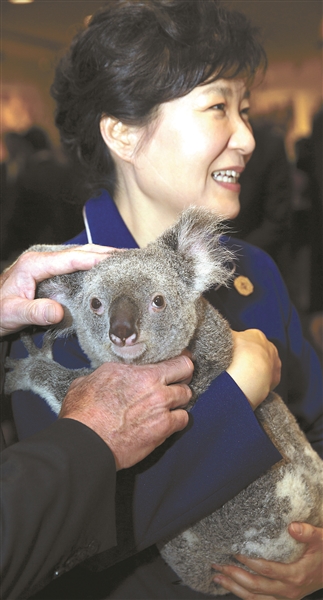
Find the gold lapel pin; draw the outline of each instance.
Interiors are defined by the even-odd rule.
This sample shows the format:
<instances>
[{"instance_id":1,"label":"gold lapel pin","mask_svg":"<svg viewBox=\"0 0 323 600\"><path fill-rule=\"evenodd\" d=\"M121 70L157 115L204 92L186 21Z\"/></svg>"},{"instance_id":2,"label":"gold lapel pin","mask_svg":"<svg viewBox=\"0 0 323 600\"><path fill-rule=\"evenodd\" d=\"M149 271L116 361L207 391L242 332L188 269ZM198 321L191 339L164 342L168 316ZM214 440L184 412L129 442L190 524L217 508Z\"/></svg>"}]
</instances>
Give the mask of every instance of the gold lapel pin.
<instances>
[{"instance_id":1,"label":"gold lapel pin","mask_svg":"<svg viewBox=\"0 0 323 600\"><path fill-rule=\"evenodd\" d=\"M233 283L238 293L244 296L248 296L252 294L254 290L254 286L251 281L247 277L243 276L240 275L235 278Z\"/></svg>"}]
</instances>

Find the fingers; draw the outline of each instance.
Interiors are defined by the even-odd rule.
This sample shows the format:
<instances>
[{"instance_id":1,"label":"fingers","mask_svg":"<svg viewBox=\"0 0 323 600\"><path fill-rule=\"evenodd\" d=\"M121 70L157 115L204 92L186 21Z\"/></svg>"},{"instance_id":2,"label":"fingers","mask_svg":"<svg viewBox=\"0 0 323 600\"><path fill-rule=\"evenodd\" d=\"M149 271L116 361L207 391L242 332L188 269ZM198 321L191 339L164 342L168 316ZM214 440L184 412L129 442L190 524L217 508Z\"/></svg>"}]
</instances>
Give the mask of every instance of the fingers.
<instances>
[{"instance_id":1,"label":"fingers","mask_svg":"<svg viewBox=\"0 0 323 600\"><path fill-rule=\"evenodd\" d=\"M60 274L73 272L79 270L88 270L106 258L113 252L118 251L114 248L96 245L94 244L89 244L76 248L71 248L63 251L51 253L45 257L47 261L46 265L47 271L46 277L41 276L40 280L37 279L37 282L45 278ZM52 261L55 257L55 262Z\"/></svg>"},{"instance_id":2,"label":"fingers","mask_svg":"<svg viewBox=\"0 0 323 600\"><path fill-rule=\"evenodd\" d=\"M192 378L194 367L193 363L189 357L185 355L182 355L163 362L153 366L154 368L158 367L159 371L159 376L162 383L169 385L175 383L189 383Z\"/></svg>"},{"instance_id":3,"label":"fingers","mask_svg":"<svg viewBox=\"0 0 323 600\"><path fill-rule=\"evenodd\" d=\"M89 252L103 254L111 253L117 251L123 251L123 249L108 246L104 246L97 244L90 243L79 246L77 249L75 246L70 249L73 251L73 248L77 250L79 250L83 252Z\"/></svg>"},{"instance_id":4,"label":"fingers","mask_svg":"<svg viewBox=\"0 0 323 600\"><path fill-rule=\"evenodd\" d=\"M278 562L262 559L254 559L241 555L237 555L235 558L244 565L259 575L273 580L281 580L289 578L292 579L296 576L297 572L297 567L293 568L296 563L288 563L288 569L286 569L286 564Z\"/></svg>"},{"instance_id":5,"label":"fingers","mask_svg":"<svg viewBox=\"0 0 323 600\"><path fill-rule=\"evenodd\" d=\"M224 574L219 574L214 577L214 582L220 585L233 594L239 598L246 600L276 600L275 596L268 593L264 593L246 588L246 582L244 579L241 584L235 577L234 579Z\"/></svg>"},{"instance_id":6,"label":"fingers","mask_svg":"<svg viewBox=\"0 0 323 600\"><path fill-rule=\"evenodd\" d=\"M247 600L254 598L291 598L298 600L317 590L322 588L322 552L323 530L304 523L294 523L289 526L289 532L297 539L305 544L302 556L294 562L286 564L262 559L255 559L240 555L236 556L237 560L247 567L251 572L232 565L212 565L220 573L216 574L215 581L236 595Z\"/></svg>"},{"instance_id":7,"label":"fingers","mask_svg":"<svg viewBox=\"0 0 323 600\"><path fill-rule=\"evenodd\" d=\"M175 411L176 409L185 408L189 402L192 396L192 392L187 384L178 383L167 386L165 391L166 397L165 409L172 411Z\"/></svg>"},{"instance_id":8,"label":"fingers","mask_svg":"<svg viewBox=\"0 0 323 600\"><path fill-rule=\"evenodd\" d=\"M0 330L0 336L6 335L14 331L18 331L24 327L32 324L42 326L47 326L61 321L64 315L64 311L61 305L54 301L45 299L32 301L15 298L16 299L4 301L1 307L4 317L1 321Z\"/></svg>"},{"instance_id":9,"label":"fingers","mask_svg":"<svg viewBox=\"0 0 323 600\"><path fill-rule=\"evenodd\" d=\"M54 301L45 299L40 299L32 301L21 301L21 311L18 310L17 316L17 320L21 319L22 326L32 324L43 326L46 326L60 322L64 315L64 309L60 304Z\"/></svg>"},{"instance_id":10,"label":"fingers","mask_svg":"<svg viewBox=\"0 0 323 600\"><path fill-rule=\"evenodd\" d=\"M80 270L86 270L91 268L107 257L115 248L89 244L77 248L73 247L55 251L44 252L28 251L24 253L7 269L0 275L1 305L0 335L6 335L15 331L19 331L22 327L31 324L44 326L59 322L63 317L62 309L56 302L49 300L40 300L34 301L36 287L37 283L52 276Z\"/></svg>"},{"instance_id":11,"label":"fingers","mask_svg":"<svg viewBox=\"0 0 323 600\"><path fill-rule=\"evenodd\" d=\"M271 358L273 366L272 371L272 375L271 390L275 389L279 383L281 378L281 371L282 365L277 348L273 343L268 340L271 356Z\"/></svg>"},{"instance_id":12,"label":"fingers","mask_svg":"<svg viewBox=\"0 0 323 600\"><path fill-rule=\"evenodd\" d=\"M168 428L166 437L168 437L174 433L183 430L187 425L189 421L189 416L187 412L187 411L180 409L176 410L173 410L170 415L170 423L169 428Z\"/></svg>"},{"instance_id":13,"label":"fingers","mask_svg":"<svg viewBox=\"0 0 323 600\"><path fill-rule=\"evenodd\" d=\"M317 528L307 523L301 523L295 522L290 524L288 530L291 536L295 539L299 541L307 544L321 546L323 539L323 528Z\"/></svg>"},{"instance_id":14,"label":"fingers","mask_svg":"<svg viewBox=\"0 0 323 600\"><path fill-rule=\"evenodd\" d=\"M57 275L73 272L79 270L88 270L104 259L116 249L92 244L88 244L77 248L73 247L58 251L48 252L31 252L24 255L26 261L30 262L29 267L36 282L38 283L47 278ZM33 267L31 264L33 261Z\"/></svg>"},{"instance_id":15,"label":"fingers","mask_svg":"<svg viewBox=\"0 0 323 600\"><path fill-rule=\"evenodd\" d=\"M218 572L213 580L218 583L239 597L247 600L253 598L261 600L277 598L287 598L286 584L279 580L279 577L283 577L282 573L276 567L277 565L283 568L287 566L276 563L271 563L266 561L247 559L244 557L236 557L246 565L250 568L257 567L256 575L241 568L230 565L221 566L217 565L212 565ZM262 563L261 567L259 563Z\"/></svg>"},{"instance_id":16,"label":"fingers","mask_svg":"<svg viewBox=\"0 0 323 600\"><path fill-rule=\"evenodd\" d=\"M193 369L192 363L188 357L180 356L173 360L153 365L128 365L105 363L92 373L84 378L80 378L73 382L64 401L60 417L72 418L84 423L98 434L112 450L118 469L130 467L144 458L171 435L187 426L189 417L186 411L179 407L186 406L191 397L191 391L185 383L174 383L178 380L191 376ZM164 382L167 378L172 382L169 386ZM170 376L166 376L169 368L172 372Z\"/></svg>"},{"instance_id":17,"label":"fingers","mask_svg":"<svg viewBox=\"0 0 323 600\"><path fill-rule=\"evenodd\" d=\"M254 410L265 399L269 392L277 386L280 380L281 372L281 363L277 349L266 337L260 330L251 329L240 332L232 332L234 347L233 359L227 371L244 393Z\"/></svg>"}]
</instances>

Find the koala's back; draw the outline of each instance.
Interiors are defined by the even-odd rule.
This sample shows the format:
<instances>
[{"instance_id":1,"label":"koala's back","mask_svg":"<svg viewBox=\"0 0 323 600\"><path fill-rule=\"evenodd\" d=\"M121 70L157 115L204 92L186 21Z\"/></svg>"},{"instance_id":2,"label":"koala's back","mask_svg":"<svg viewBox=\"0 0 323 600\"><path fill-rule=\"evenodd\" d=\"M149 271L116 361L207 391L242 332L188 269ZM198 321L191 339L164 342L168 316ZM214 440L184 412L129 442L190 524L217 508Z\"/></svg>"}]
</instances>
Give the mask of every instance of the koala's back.
<instances>
[{"instance_id":1,"label":"koala's back","mask_svg":"<svg viewBox=\"0 0 323 600\"><path fill-rule=\"evenodd\" d=\"M221 595L228 592L212 581L215 574L211 567L211 563L226 564L236 564L233 555L240 553L249 556L284 562L293 562L303 553L303 546L295 541L287 532L287 526L293 521L305 521L317 526L323 526L322 504L323 492L323 462L312 448L299 428L295 420L281 399L275 394L271 394L257 410L257 417L282 454L284 459L219 509L184 532L160 548L162 556L181 578L184 584L200 592Z\"/></svg>"}]
</instances>

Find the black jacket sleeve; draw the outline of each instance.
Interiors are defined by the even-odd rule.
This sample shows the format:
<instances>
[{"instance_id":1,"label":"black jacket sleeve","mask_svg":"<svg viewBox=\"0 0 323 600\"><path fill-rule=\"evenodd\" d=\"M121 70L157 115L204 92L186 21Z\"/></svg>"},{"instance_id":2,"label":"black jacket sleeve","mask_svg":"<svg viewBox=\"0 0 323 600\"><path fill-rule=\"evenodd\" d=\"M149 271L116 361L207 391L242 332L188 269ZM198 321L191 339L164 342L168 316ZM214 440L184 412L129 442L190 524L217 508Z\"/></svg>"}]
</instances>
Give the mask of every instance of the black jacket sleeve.
<instances>
[{"instance_id":1,"label":"black jacket sleeve","mask_svg":"<svg viewBox=\"0 0 323 600\"><path fill-rule=\"evenodd\" d=\"M115 488L116 470L113 455L102 439L86 426L72 419L60 419L44 431L6 449L1 453L1 565L2 583L1 598L26 598L63 573L88 558L116 544L115 517Z\"/></svg>"}]
</instances>

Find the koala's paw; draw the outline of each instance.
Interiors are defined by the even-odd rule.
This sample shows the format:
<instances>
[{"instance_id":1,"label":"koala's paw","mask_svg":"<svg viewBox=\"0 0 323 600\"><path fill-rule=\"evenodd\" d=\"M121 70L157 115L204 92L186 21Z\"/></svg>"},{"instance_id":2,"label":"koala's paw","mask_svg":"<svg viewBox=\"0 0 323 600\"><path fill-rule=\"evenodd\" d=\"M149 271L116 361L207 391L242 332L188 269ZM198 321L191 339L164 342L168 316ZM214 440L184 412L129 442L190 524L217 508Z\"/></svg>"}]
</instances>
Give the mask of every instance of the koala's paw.
<instances>
[{"instance_id":1,"label":"koala's paw","mask_svg":"<svg viewBox=\"0 0 323 600\"><path fill-rule=\"evenodd\" d=\"M25 334L22 334L21 338L29 354L26 358L16 359L9 357L6 358L5 365L6 369L11 369L6 373L5 384L5 393L9 394L17 390L33 390L33 380L37 378L37 374L44 372L44 367L47 372L54 362L51 351L45 348L38 348L34 343L31 337Z\"/></svg>"},{"instance_id":2,"label":"koala's paw","mask_svg":"<svg viewBox=\"0 0 323 600\"><path fill-rule=\"evenodd\" d=\"M44 398L53 410L58 413L62 402L72 381L83 373L84 369L78 370L71 370L64 367L54 361L51 348L52 342L45 337L42 348L38 348L34 343L30 336L23 334L22 340L29 354L26 358L19 359L7 358L4 366L10 370L6 373L5 384L5 393L10 394L18 390L31 391Z\"/></svg>"},{"instance_id":3,"label":"koala's paw","mask_svg":"<svg viewBox=\"0 0 323 600\"><path fill-rule=\"evenodd\" d=\"M5 380L5 384L4 389L6 394L10 394L17 390L26 390L31 389L30 387L31 383L30 378L30 371L33 365L34 360L34 356L29 356L23 359L19 359L7 358L5 364L6 369L11 369L6 374Z\"/></svg>"},{"instance_id":4,"label":"koala's paw","mask_svg":"<svg viewBox=\"0 0 323 600\"><path fill-rule=\"evenodd\" d=\"M42 346L41 348L37 347L34 342L32 336L24 332L20 333L20 338L24 345L30 356L38 357L41 355L42 358L46 358L53 361L52 347L54 338L50 336L50 332L48 331L44 334Z\"/></svg>"},{"instance_id":5,"label":"koala's paw","mask_svg":"<svg viewBox=\"0 0 323 600\"><path fill-rule=\"evenodd\" d=\"M5 383L5 393L11 393L19 389L26 390L33 390L33 384L41 372L45 376L56 364L54 361L52 351L53 338L46 332L43 339L42 348L36 346L31 335L25 332L21 332L20 338L28 352L28 357L20 359L15 359L8 357L5 362L5 367L12 370L7 373Z\"/></svg>"},{"instance_id":6,"label":"koala's paw","mask_svg":"<svg viewBox=\"0 0 323 600\"><path fill-rule=\"evenodd\" d=\"M45 334L42 348L37 347L29 335L24 334L22 337L25 346L29 353L28 358L7 358L5 364L6 368L11 369L6 375L4 388L6 394L11 394L18 390L30 391L42 397L49 405L54 412L59 413L63 401L72 382L78 377L91 373L93 369L84 368L82 369L68 369L54 361L52 353L52 339Z\"/></svg>"}]
</instances>

